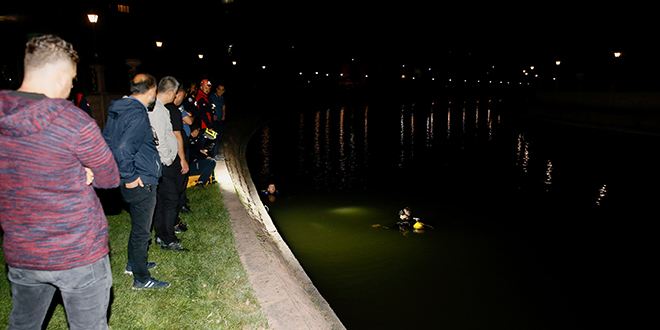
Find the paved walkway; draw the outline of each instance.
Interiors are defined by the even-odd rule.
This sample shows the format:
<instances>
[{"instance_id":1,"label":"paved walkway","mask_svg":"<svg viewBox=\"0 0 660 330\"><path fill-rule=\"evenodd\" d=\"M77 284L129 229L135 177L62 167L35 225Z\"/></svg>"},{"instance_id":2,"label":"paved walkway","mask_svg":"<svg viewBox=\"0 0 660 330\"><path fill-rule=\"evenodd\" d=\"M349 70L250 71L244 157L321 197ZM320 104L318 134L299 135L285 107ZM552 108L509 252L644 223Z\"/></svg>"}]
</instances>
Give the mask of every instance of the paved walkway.
<instances>
[{"instance_id":1,"label":"paved walkway","mask_svg":"<svg viewBox=\"0 0 660 330\"><path fill-rule=\"evenodd\" d=\"M296 259L285 246L284 253L281 248L283 241L275 242L279 236L278 232L273 235L272 229L266 229L264 224L250 217L239 197L224 162L218 162L215 171L225 205L229 213L238 252L260 304L267 316L271 329L282 330L313 329L345 329L334 313L311 283L302 269L296 261L291 266L291 261ZM315 302L309 296L316 297ZM308 280L302 282L301 278Z\"/></svg>"}]
</instances>

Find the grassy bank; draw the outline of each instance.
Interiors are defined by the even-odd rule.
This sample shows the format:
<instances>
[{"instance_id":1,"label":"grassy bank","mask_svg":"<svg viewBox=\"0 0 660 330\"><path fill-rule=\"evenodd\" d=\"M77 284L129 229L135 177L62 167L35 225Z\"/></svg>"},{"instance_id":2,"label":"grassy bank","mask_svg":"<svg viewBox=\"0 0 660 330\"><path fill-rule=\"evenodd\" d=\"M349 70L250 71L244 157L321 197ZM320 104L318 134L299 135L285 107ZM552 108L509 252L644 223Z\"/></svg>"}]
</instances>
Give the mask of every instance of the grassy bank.
<instances>
[{"instance_id":1,"label":"grassy bank","mask_svg":"<svg viewBox=\"0 0 660 330\"><path fill-rule=\"evenodd\" d=\"M124 210L120 215L109 216L111 259L114 283L112 293L109 324L112 329L267 329L268 325L265 315L258 303L236 250L230 222L219 191L216 185L203 190L192 188L188 189L188 194L194 213L181 216L190 229L186 232L178 235L183 246L192 251L186 252L164 251L152 244L148 259L159 264L152 271L152 276L159 280L171 282L171 288L153 291L131 289L133 277L123 273L126 265L126 246L130 228L130 217ZM8 316L11 309L10 287L5 266L0 281L0 328L6 328ZM47 320L49 329L68 329L65 313L61 303L54 303L53 315ZM0 255L3 266L5 256Z\"/></svg>"}]
</instances>

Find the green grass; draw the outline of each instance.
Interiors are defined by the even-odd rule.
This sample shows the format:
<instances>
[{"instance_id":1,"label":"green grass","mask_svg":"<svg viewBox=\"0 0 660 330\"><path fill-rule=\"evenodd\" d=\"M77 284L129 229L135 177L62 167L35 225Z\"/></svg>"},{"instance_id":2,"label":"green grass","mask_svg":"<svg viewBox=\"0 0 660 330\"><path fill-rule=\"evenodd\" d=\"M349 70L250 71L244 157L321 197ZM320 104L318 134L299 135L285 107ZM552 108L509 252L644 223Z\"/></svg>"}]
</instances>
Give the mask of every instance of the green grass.
<instances>
[{"instance_id":1,"label":"green grass","mask_svg":"<svg viewBox=\"0 0 660 330\"><path fill-rule=\"evenodd\" d=\"M186 252L163 251L159 246L152 245L149 252L149 261L157 262L158 266L150 271L157 280L171 282L171 287L160 290L132 290L133 277L123 273L126 265L126 247L130 229L130 215L124 211L118 215L107 217L110 228L110 254L114 283L112 293L109 324L112 329L268 329L267 319L255 296L237 252L228 214L216 185L203 190L189 187L188 194L194 213L181 216L190 229L186 232L178 235L183 246L192 251ZM6 278L6 267L0 279L0 328L6 328L8 316L11 309L10 284ZM65 313L60 302L55 307L46 329L68 329ZM4 265L4 255L0 254L0 258Z\"/></svg>"}]
</instances>

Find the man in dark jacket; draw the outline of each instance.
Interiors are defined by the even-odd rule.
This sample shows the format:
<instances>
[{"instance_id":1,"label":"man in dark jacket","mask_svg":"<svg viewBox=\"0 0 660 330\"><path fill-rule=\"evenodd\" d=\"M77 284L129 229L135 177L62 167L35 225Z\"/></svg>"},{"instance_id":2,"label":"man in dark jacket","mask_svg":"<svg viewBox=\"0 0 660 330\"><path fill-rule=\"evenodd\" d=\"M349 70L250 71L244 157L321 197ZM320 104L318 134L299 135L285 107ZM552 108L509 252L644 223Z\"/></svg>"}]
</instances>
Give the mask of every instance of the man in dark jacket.
<instances>
[{"instance_id":1,"label":"man in dark jacket","mask_svg":"<svg viewBox=\"0 0 660 330\"><path fill-rule=\"evenodd\" d=\"M156 146L159 138L152 133L147 111L154 108L156 93L156 79L150 74L138 74L131 81L131 95L112 102L103 135L113 154L118 166L121 179L120 187L124 200L130 205L131 225L131 231L128 243L128 265L134 276L134 289L148 289L169 287L169 283L156 280L151 275L148 269L156 265L148 262L148 248L151 237L151 227L157 196L157 187L162 171L162 165Z\"/></svg>"},{"instance_id":2,"label":"man in dark jacket","mask_svg":"<svg viewBox=\"0 0 660 330\"><path fill-rule=\"evenodd\" d=\"M4 234L2 244L11 288L12 310L8 319L9 329L40 329L55 292L59 287L71 329L108 329L107 316L112 279L108 254L108 225L100 202L93 188L113 188L120 184L117 165L94 120L67 100L75 76L78 59L77 53L69 43L53 35L44 35L31 39L27 44L24 62L24 77L21 87L16 91L0 91L0 221Z\"/></svg>"}]
</instances>

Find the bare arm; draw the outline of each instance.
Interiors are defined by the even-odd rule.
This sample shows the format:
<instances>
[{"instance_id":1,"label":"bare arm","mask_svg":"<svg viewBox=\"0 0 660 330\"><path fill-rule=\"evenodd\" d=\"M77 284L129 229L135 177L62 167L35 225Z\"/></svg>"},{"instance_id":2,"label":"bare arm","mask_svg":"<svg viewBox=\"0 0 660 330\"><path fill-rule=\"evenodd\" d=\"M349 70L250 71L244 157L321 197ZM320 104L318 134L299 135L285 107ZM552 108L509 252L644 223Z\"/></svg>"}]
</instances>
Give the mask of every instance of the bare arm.
<instances>
[{"instance_id":1,"label":"bare arm","mask_svg":"<svg viewBox=\"0 0 660 330\"><path fill-rule=\"evenodd\" d=\"M180 159L182 169L181 170L181 174L186 174L189 170L189 166L186 159L185 154L184 143L181 131L176 130L175 132L174 130L174 135L176 136L178 144L178 148L177 152Z\"/></svg>"}]
</instances>

